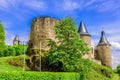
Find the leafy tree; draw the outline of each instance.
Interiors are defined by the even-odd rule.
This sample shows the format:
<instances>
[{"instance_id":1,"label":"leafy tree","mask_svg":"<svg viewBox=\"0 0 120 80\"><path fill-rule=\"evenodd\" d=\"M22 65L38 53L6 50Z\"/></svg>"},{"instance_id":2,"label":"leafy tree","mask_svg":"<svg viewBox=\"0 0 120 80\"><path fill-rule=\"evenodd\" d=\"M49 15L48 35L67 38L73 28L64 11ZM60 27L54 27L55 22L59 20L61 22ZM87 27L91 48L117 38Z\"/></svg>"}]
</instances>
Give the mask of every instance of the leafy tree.
<instances>
[{"instance_id":1,"label":"leafy tree","mask_svg":"<svg viewBox=\"0 0 120 80\"><path fill-rule=\"evenodd\" d=\"M117 68L117 72L120 76L120 64L118 64Z\"/></svg>"},{"instance_id":2,"label":"leafy tree","mask_svg":"<svg viewBox=\"0 0 120 80\"><path fill-rule=\"evenodd\" d=\"M5 49L4 49L0 55L0 57L11 56L15 56L20 55L24 53L24 49L26 53L27 48L28 47L21 44L18 45L5 47L7 48Z\"/></svg>"},{"instance_id":3,"label":"leafy tree","mask_svg":"<svg viewBox=\"0 0 120 80\"><path fill-rule=\"evenodd\" d=\"M16 56L17 55L23 54L24 50L24 46L20 45L15 45L14 47L16 52Z\"/></svg>"},{"instance_id":4,"label":"leafy tree","mask_svg":"<svg viewBox=\"0 0 120 80\"><path fill-rule=\"evenodd\" d=\"M14 48L15 48L16 56L19 55L23 54L25 49L25 52L27 50L27 46L25 46L21 44L17 45L15 45Z\"/></svg>"},{"instance_id":5,"label":"leafy tree","mask_svg":"<svg viewBox=\"0 0 120 80\"><path fill-rule=\"evenodd\" d=\"M4 50L3 51L3 56L15 56L16 54L15 50L13 46L9 46Z\"/></svg>"},{"instance_id":6,"label":"leafy tree","mask_svg":"<svg viewBox=\"0 0 120 80\"><path fill-rule=\"evenodd\" d=\"M57 69L59 71L79 71L76 69L79 69L81 64L80 65L80 61L82 57L82 55L83 55L87 53L88 53L89 50L86 44L79 38L79 34L77 32L77 28L75 23L73 19L69 17L66 18L60 21L60 23L57 23L54 28L56 34L56 38L59 40L56 42L50 39L49 39L48 43L49 43L48 45L50 48L49 52L47 57L48 59L49 64L51 65L53 69Z\"/></svg>"},{"instance_id":7,"label":"leafy tree","mask_svg":"<svg viewBox=\"0 0 120 80\"><path fill-rule=\"evenodd\" d=\"M5 45L5 35L4 28L1 21L0 22L0 53L3 49L4 51Z\"/></svg>"}]
</instances>

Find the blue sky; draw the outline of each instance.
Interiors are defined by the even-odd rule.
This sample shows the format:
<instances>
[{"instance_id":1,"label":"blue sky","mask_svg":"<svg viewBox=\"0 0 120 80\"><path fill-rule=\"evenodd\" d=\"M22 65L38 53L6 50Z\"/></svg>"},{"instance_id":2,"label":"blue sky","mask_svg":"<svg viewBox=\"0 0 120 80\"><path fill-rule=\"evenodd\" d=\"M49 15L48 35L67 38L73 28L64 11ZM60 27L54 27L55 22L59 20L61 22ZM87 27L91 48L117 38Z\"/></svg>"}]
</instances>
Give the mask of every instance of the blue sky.
<instances>
[{"instance_id":1,"label":"blue sky","mask_svg":"<svg viewBox=\"0 0 120 80\"><path fill-rule=\"evenodd\" d=\"M92 36L92 45L97 45L98 41L99 43L100 34L102 33L100 33L103 28L106 33L107 37L109 41L112 45L111 50L112 48L112 55L114 67L119 63L120 63L120 58L119 60L120 54L120 36L119 38L120 30L120 4L119 6L120 2L119 0L0 0L0 19L2 22L5 28L6 36L6 43L8 44L12 44L12 42L16 34L18 34L20 37L21 42L23 43L28 41L28 34L29 36L31 22L33 18L41 16L49 16L54 17L60 19L65 18L63 17L69 16L73 17L76 22L77 26L79 26L81 20L83 20L84 21L89 32Z\"/></svg>"}]
</instances>

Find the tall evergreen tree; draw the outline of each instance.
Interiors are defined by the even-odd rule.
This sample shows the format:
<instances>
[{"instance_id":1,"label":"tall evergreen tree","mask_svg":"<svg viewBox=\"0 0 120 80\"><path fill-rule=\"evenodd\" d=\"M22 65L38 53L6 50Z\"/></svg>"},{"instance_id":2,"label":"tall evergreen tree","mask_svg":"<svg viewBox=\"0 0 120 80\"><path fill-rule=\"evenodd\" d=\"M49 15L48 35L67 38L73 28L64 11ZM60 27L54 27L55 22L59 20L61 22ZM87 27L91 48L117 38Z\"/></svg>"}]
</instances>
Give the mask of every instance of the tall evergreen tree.
<instances>
[{"instance_id":1,"label":"tall evergreen tree","mask_svg":"<svg viewBox=\"0 0 120 80\"><path fill-rule=\"evenodd\" d=\"M5 47L5 35L4 28L1 21L0 22L0 51L2 51Z\"/></svg>"}]
</instances>

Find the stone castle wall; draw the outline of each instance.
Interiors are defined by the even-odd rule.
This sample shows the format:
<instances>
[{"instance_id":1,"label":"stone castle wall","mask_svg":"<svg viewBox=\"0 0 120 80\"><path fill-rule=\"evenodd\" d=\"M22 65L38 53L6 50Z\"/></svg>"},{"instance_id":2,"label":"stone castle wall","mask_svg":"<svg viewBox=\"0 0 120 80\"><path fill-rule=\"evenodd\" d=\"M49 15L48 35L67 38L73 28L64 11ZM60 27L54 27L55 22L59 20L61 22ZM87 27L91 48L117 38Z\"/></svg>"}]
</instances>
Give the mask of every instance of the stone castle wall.
<instances>
[{"instance_id":1,"label":"stone castle wall","mask_svg":"<svg viewBox=\"0 0 120 80\"><path fill-rule=\"evenodd\" d=\"M86 35L80 35L80 37L88 46L89 49L91 46L91 41L90 36Z\"/></svg>"},{"instance_id":2,"label":"stone castle wall","mask_svg":"<svg viewBox=\"0 0 120 80\"><path fill-rule=\"evenodd\" d=\"M91 40L89 35L80 35L80 37L87 45L90 50L91 48L90 49L91 46ZM90 54L86 54L82 57L87 58L91 59L92 56L91 51L87 52Z\"/></svg>"},{"instance_id":3,"label":"stone castle wall","mask_svg":"<svg viewBox=\"0 0 120 80\"><path fill-rule=\"evenodd\" d=\"M105 45L103 46L98 46L97 48L98 54L98 58L101 62L101 64L107 66L112 67L112 63L111 54L110 46L109 45Z\"/></svg>"},{"instance_id":4,"label":"stone castle wall","mask_svg":"<svg viewBox=\"0 0 120 80\"><path fill-rule=\"evenodd\" d=\"M31 45L33 49L39 49L40 48L40 44L41 45L41 49L44 50L48 50L49 49L47 45L49 45L47 43L47 39L51 39L56 41L55 37L55 33L53 29L56 22L59 22L59 20L54 18L46 17L42 17L34 19L31 26L30 41ZM41 42L41 44L39 43Z\"/></svg>"}]
</instances>

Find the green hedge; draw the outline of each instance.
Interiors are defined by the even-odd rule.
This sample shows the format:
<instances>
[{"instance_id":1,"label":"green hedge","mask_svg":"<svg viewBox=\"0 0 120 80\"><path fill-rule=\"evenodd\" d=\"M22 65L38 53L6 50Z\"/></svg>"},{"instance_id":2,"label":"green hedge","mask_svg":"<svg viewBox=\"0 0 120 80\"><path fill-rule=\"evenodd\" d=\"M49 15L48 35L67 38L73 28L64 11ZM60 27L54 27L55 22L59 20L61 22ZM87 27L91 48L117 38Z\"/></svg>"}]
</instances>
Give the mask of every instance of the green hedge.
<instances>
[{"instance_id":1,"label":"green hedge","mask_svg":"<svg viewBox=\"0 0 120 80\"><path fill-rule=\"evenodd\" d=\"M61 72L0 72L0 80L79 80L79 74L78 73L74 73L73 71L73 73Z\"/></svg>"}]
</instances>

